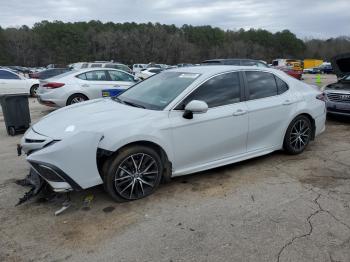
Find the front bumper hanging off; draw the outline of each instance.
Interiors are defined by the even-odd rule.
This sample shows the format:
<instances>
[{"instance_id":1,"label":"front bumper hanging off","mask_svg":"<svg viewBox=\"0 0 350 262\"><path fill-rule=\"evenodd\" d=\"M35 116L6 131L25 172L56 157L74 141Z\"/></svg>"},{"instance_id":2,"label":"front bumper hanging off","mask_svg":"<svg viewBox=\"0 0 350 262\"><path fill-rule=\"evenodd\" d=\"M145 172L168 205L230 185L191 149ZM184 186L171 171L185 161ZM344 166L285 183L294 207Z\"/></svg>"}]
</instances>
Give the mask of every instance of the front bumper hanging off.
<instances>
[{"instance_id":1,"label":"front bumper hanging off","mask_svg":"<svg viewBox=\"0 0 350 262\"><path fill-rule=\"evenodd\" d=\"M96 157L98 145L103 136L102 133L92 132L79 132L66 137L61 140L55 140L51 138L40 135L33 130L30 130L23 139L18 151L22 150L28 154L27 160L36 173L50 185L55 192L66 192L74 190L78 191L87 188L98 185L103 183L98 170Z\"/></svg>"}]
</instances>

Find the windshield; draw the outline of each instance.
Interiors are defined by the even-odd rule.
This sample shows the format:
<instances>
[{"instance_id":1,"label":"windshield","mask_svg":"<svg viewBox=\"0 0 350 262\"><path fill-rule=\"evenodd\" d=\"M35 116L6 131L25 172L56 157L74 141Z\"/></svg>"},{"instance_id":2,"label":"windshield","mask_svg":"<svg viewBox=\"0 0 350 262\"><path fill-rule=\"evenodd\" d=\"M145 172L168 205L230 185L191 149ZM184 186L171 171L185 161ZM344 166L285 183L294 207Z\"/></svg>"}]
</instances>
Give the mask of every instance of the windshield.
<instances>
[{"instance_id":1,"label":"windshield","mask_svg":"<svg viewBox=\"0 0 350 262\"><path fill-rule=\"evenodd\" d=\"M141 82L135 85L124 92L118 97L117 101L125 102L130 105L141 107L154 110L162 110L182 92L197 78L201 75L197 73L192 73L170 72L168 71L160 73Z\"/></svg>"}]
</instances>

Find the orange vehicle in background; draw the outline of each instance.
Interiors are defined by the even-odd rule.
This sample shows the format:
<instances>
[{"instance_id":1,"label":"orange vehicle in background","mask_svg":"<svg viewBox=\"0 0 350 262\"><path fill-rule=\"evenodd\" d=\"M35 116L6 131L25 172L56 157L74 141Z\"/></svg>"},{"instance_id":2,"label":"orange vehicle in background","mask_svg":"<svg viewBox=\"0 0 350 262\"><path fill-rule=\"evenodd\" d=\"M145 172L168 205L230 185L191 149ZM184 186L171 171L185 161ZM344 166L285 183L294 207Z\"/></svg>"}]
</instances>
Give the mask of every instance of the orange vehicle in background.
<instances>
[{"instance_id":1,"label":"orange vehicle in background","mask_svg":"<svg viewBox=\"0 0 350 262\"><path fill-rule=\"evenodd\" d=\"M289 75L297 79L301 80L303 71L303 63L301 60L289 59L276 59L272 61L272 67L283 71L287 73Z\"/></svg>"}]
</instances>

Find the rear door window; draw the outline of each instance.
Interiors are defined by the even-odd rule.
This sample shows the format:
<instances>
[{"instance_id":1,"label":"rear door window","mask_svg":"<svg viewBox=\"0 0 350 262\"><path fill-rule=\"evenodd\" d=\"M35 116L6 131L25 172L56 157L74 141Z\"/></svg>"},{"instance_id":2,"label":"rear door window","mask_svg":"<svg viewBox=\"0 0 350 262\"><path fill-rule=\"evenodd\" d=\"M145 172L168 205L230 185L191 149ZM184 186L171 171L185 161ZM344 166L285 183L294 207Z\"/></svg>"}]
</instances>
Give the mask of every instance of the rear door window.
<instances>
[{"instance_id":1,"label":"rear door window","mask_svg":"<svg viewBox=\"0 0 350 262\"><path fill-rule=\"evenodd\" d=\"M108 81L109 79L109 77L104 70L99 70L101 71L92 71L81 74L76 77L83 80L92 81Z\"/></svg>"},{"instance_id":2,"label":"rear door window","mask_svg":"<svg viewBox=\"0 0 350 262\"><path fill-rule=\"evenodd\" d=\"M281 94L287 91L289 88L287 84L288 83L286 83L278 77L277 76L273 76L275 77L278 90L278 94Z\"/></svg>"},{"instance_id":3,"label":"rear door window","mask_svg":"<svg viewBox=\"0 0 350 262\"><path fill-rule=\"evenodd\" d=\"M276 82L274 75L270 73L257 71L247 71L245 72L248 88L249 100L259 99L262 98L274 96L278 94Z\"/></svg>"}]
</instances>

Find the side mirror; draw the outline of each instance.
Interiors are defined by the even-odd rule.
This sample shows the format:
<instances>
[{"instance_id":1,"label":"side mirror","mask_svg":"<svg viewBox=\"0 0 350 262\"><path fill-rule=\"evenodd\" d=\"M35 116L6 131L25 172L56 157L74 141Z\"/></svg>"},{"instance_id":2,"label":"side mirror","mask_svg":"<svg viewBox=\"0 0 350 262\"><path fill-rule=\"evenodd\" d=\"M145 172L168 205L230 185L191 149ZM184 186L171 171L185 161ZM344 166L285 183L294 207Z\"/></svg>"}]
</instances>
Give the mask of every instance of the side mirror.
<instances>
[{"instance_id":1,"label":"side mirror","mask_svg":"<svg viewBox=\"0 0 350 262\"><path fill-rule=\"evenodd\" d=\"M192 101L188 103L185 107L185 111L183 115L183 117L187 119L191 119L193 118L193 114L197 114L206 113L208 109L208 106L206 102L197 100L192 100Z\"/></svg>"},{"instance_id":2,"label":"side mirror","mask_svg":"<svg viewBox=\"0 0 350 262\"><path fill-rule=\"evenodd\" d=\"M134 76L134 81L136 82L141 81L139 80L141 79L136 76Z\"/></svg>"}]
</instances>

